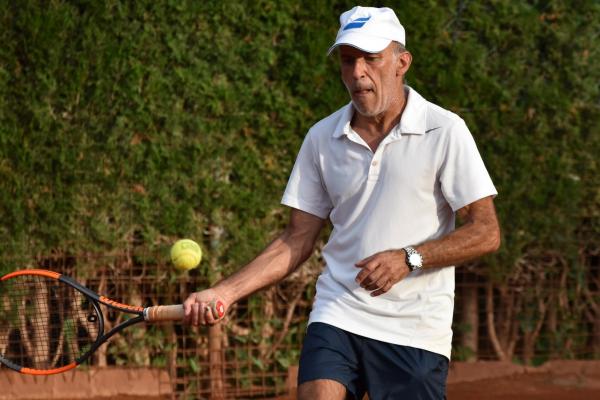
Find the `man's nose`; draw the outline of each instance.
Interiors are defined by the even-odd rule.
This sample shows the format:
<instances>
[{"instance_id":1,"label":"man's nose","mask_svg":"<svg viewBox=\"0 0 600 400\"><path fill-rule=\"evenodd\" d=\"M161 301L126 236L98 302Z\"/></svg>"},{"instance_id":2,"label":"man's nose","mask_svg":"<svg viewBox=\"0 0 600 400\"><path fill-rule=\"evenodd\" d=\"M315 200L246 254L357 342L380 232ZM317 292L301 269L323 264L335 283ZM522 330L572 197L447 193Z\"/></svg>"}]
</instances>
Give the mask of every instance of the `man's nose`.
<instances>
[{"instance_id":1,"label":"man's nose","mask_svg":"<svg viewBox=\"0 0 600 400\"><path fill-rule=\"evenodd\" d=\"M366 63L364 58L356 58L354 63L353 65L352 74L353 78L357 80L365 76L365 71Z\"/></svg>"}]
</instances>

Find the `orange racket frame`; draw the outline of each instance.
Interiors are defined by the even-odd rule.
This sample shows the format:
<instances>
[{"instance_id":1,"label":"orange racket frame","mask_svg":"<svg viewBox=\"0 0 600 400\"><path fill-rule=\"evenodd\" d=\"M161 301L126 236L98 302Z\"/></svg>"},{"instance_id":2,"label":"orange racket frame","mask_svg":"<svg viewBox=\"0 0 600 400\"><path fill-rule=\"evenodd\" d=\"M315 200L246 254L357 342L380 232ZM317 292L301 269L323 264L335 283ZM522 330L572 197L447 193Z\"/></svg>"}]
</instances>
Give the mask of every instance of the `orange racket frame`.
<instances>
[{"instance_id":1,"label":"orange racket frame","mask_svg":"<svg viewBox=\"0 0 600 400\"><path fill-rule=\"evenodd\" d=\"M30 269L12 272L1 277L0 281L6 281L24 275L46 277L69 285L84 295L88 298L99 317L99 331L98 336L88 351L69 364L54 369L36 369L20 366L0 355L0 363L20 373L34 375L48 375L61 373L72 369L84 362L104 343L115 334L132 325L143 322L181 321L185 318L183 304L145 307L134 306L121 303L100 295L67 276L53 271L38 269ZM135 316L116 326L104 334L104 318L99 304L127 313L135 315ZM219 318L223 316L225 311L224 304L218 300L210 304L214 316Z\"/></svg>"}]
</instances>

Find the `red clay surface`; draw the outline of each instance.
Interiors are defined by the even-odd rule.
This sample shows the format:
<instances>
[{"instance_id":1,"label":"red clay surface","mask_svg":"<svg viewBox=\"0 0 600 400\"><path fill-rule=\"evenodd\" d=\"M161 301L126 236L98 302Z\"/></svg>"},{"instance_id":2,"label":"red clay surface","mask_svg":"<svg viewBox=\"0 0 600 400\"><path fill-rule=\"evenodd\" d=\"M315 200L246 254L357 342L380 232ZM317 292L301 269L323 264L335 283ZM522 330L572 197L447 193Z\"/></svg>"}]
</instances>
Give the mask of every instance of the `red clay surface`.
<instances>
[{"instance_id":1,"label":"red clay surface","mask_svg":"<svg viewBox=\"0 0 600 400\"><path fill-rule=\"evenodd\" d=\"M465 382L449 384L447 392L448 400L585 400L600 399L600 384L577 380L579 379L572 377L568 377L563 380L557 379L545 374L524 375L508 377L504 379L487 379L470 382ZM117 396L119 397L99 397L89 398L89 400L163 400L170 399L170 397Z\"/></svg>"},{"instance_id":2,"label":"red clay surface","mask_svg":"<svg viewBox=\"0 0 600 400\"><path fill-rule=\"evenodd\" d=\"M451 368L447 390L448 400L553 400L600 399L600 361L551 361L540 367L525 367L507 363L492 362L464 363L455 363Z\"/></svg>"},{"instance_id":3,"label":"red clay surface","mask_svg":"<svg viewBox=\"0 0 600 400\"><path fill-rule=\"evenodd\" d=\"M600 399L600 385L596 382L590 382L575 376L568 376L561 378L553 377L548 374L527 374L516 376L512 376L501 379L487 379L470 382L465 382L449 384L447 388L448 400L549 400L577 400Z\"/></svg>"},{"instance_id":4,"label":"red clay surface","mask_svg":"<svg viewBox=\"0 0 600 400\"><path fill-rule=\"evenodd\" d=\"M126 396L108 397L92 397L87 399L90 400L169 400L172 398L170 397L157 397L135 396L128 396L124 395ZM81 400L79 399L55 399L58 400ZM24 399L22 400L26 400L28 399Z\"/></svg>"},{"instance_id":5,"label":"red clay surface","mask_svg":"<svg viewBox=\"0 0 600 400\"><path fill-rule=\"evenodd\" d=\"M600 361L552 361L540 367L525 367L509 363L489 362L467 363L452 363L447 386L448 400L577 400L600 399ZM46 397L55 400L165 400L172 398L167 392L163 398L151 392L146 392L146 396L137 396L131 392L117 396L105 393L104 397L98 392L92 393L89 381L80 391L62 395L56 394ZM51 386L44 386L45 380L38 380L41 386L35 387L29 396L20 391L24 395L4 397L0 394L0 399L25 400L40 393L52 393ZM10 391L17 380L10 374L11 382L6 381L6 388L0 380L0 388ZM276 400L293 400L295 396L280 397ZM144 377L144 371L138 371L136 377L140 379ZM127 379L127 372L116 375ZM135 372L129 371L129 380ZM74 385L71 380L68 385ZM289 387L292 391L296 388ZM100 374L96 371L96 377ZM40 400L39 395L35 399ZM115 385L117 381L110 384Z\"/></svg>"}]
</instances>

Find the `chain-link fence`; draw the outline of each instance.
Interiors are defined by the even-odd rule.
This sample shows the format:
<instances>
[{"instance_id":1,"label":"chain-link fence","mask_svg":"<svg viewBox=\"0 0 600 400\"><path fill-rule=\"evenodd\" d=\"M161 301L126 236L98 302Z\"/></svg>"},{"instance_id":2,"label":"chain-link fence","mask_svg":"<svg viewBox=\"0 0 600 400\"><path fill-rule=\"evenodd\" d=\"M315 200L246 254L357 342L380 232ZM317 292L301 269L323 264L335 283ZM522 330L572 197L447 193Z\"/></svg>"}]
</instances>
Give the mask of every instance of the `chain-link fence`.
<instances>
[{"instance_id":1,"label":"chain-link fence","mask_svg":"<svg viewBox=\"0 0 600 400\"><path fill-rule=\"evenodd\" d=\"M171 323L136 326L117 335L95 353L90 365L100 367L131 367L158 368L168 371L174 397L178 399L271 398L287 395L294 383L289 381L289 371L296 367L313 293L314 273L301 276L296 275L277 285L241 301L230 309L224 322L211 328L198 328ZM554 359L581 359L598 358L600 338L600 319L597 314L600 295L597 284L600 273L596 257L591 257L578 286L567 276L558 274L557 279L546 282L518 282L492 283L474 267L457 268L453 359L462 361L485 360L512 360L535 365ZM207 286L209 281L198 272L178 273L167 264L157 262L161 257L125 253L101 256L89 255L38 258L39 264L31 267L51 269L71 276L89 288L110 298L133 305L150 305L180 303L193 291ZM107 310L105 331L128 318L124 314Z\"/></svg>"}]
</instances>

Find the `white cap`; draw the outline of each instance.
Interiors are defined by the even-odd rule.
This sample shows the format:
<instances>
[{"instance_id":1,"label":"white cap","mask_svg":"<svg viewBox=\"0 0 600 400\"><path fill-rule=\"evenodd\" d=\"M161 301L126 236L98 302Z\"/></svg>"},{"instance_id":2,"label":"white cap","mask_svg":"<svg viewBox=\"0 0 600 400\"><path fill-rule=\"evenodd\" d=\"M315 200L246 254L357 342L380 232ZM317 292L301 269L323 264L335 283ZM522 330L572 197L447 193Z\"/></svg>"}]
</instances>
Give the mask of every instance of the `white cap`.
<instances>
[{"instance_id":1,"label":"white cap","mask_svg":"<svg viewBox=\"0 0 600 400\"><path fill-rule=\"evenodd\" d=\"M337 34L336 40L327 53L329 54L337 47L341 45L348 45L370 53L377 53L384 50L393 40L405 46L405 31L403 27L392 9L386 7L382 8L366 7L357 6L343 13L340 17L340 28Z\"/></svg>"}]
</instances>

